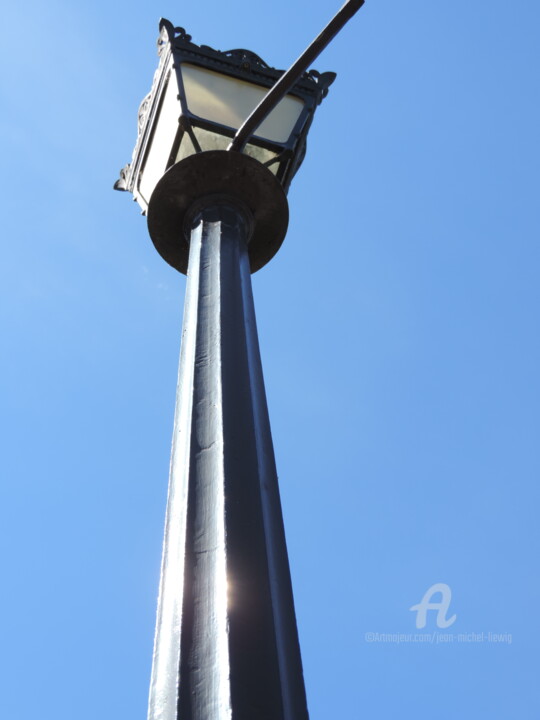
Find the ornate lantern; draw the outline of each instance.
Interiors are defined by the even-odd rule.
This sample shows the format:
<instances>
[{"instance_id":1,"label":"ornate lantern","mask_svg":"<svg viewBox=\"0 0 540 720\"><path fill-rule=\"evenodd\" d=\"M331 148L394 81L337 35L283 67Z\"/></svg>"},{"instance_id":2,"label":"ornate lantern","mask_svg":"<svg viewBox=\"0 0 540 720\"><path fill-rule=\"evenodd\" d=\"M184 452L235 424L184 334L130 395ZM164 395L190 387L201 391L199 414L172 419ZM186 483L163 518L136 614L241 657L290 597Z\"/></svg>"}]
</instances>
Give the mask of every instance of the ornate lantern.
<instances>
[{"instance_id":1,"label":"ornate lantern","mask_svg":"<svg viewBox=\"0 0 540 720\"><path fill-rule=\"evenodd\" d=\"M150 93L144 99L139 110L137 140L131 163L122 170L114 189L131 191L145 214L156 184L170 167L189 156L212 150L226 150L239 127L283 73L270 67L257 55L247 50L217 51L209 47L195 45L183 28L175 28L167 19L160 20L160 35L158 41L159 64ZM307 133L317 106L326 95L336 75L331 72L321 74L312 70L304 75L262 123L242 151L270 169L286 192L305 155Z\"/></svg>"}]
</instances>

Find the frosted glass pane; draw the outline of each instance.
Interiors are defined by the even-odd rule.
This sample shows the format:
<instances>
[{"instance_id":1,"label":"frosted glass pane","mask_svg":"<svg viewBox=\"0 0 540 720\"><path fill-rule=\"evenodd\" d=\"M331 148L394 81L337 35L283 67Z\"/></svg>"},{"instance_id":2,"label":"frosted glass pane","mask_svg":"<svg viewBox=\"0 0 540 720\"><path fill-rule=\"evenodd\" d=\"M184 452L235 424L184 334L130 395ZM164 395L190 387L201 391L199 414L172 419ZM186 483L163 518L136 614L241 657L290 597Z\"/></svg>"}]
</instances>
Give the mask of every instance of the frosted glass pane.
<instances>
[{"instance_id":1,"label":"frosted glass pane","mask_svg":"<svg viewBox=\"0 0 540 720\"><path fill-rule=\"evenodd\" d=\"M175 159L175 163L180 161L189 156L196 154L197 151L188 133L187 132L183 132L179 148Z\"/></svg>"},{"instance_id":2,"label":"frosted glass pane","mask_svg":"<svg viewBox=\"0 0 540 720\"><path fill-rule=\"evenodd\" d=\"M227 76L189 64L182 63L182 72L188 108L196 116L224 125L237 130L266 94L267 89L242 80ZM287 95L270 114L256 131L256 135L275 142L283 143L287 141L302 111L304 104L300 99Z\"/></svg>"},{"instance_id":3,"label":"frosted glass pane","mask_svg":"<svg viewBox=\"0 0 540 720\"><path fill-rule=\"evenodd\" d=\"M178 90L175 75L169 76L153 137L150 142L150 150L146 158L139 187L139 191L145 201L149 202L153 190L167 168L167 163L178 128L178 120L181 112L180 103L177 98Z\"/></svg>"},{"instance_id":4,"label":"frosted glass pane","mask_svg":"<svg viewBox=\"0 0 540 720\"><path fill-rule=\"evenodd\" d=\"M216 133L199 127L194 127L193 130L196 138L200 146L203 151L220 150L226 150L231 141L231 138Z\"/></svg>"},{"instance_id":5,"label":"frosted glass pane","mask_svg":"<svg viewBox=\"0 0 540 720\"><path fill-rule=\"evenodd\" d=\"M231 138L216 133L196 126L194 126L193 131L202 151L219 150L226 150L231 142ZM276 157L276 153L252 144L247 144L244 150L245 153L253 157L263 164ZM178 162L188 156L196 153L196 150L187 132L184 132L175 161ZM269 170L274 174L276 174L280 164L277 162L269 166Z\"/></svg>"},{"instance_id":6,"label":"frosted glass pane","mask_svg":"<svg viewBox=\"0 0 540 720\"><path fill-rule=\"evenodd\" d=\"M276 153L252 144L247 144L243 152L264 164L265 163L276 157ZM275 175L280 165L279 161L268 166L268 169Z\"/></svg>"}]
</instances>

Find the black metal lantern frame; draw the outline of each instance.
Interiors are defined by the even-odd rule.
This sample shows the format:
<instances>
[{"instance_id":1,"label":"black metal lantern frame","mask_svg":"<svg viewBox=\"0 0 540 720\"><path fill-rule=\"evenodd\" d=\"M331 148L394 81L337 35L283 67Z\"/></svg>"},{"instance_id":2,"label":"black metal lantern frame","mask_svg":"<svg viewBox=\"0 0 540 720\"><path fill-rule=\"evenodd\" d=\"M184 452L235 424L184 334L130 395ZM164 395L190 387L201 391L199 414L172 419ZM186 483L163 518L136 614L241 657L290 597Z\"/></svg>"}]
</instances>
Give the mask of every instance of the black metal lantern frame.
<instances>
[{"instance_id":1,"label":"black metal lantern frame","mask_svg":"<svg viewBox=\"0 0 540 720\"><path fill-rule=\"evenodd\" d=\"M150 198L147 193L141 192L140 182L155 138L156 127L164 101L168 84L173 77L178 87L179 115L164 172L177 162L190 155L210 150L225 150L238 129L195 114L189 108L183 72L186 67L198 68L269 90L284 73L270 67L255 53L245 50L218 51L206 46L196 46L183 28L173 26L168 20L161 19L158 42L159 65L155 73L151 91L141 103L138 116L138 136L131 163L123 169L115 189L131 191L145 214ZM327 94L329 87L337 75L331 72L321 73L311 70L303 75L287 95L301 101L302 108L290 134L281 142L256 134L250 138L243 151L261 162L275 175L286 192L294 175L303 161L306 150L306 138L316 108Z\"/></svg>"}]
</instances>

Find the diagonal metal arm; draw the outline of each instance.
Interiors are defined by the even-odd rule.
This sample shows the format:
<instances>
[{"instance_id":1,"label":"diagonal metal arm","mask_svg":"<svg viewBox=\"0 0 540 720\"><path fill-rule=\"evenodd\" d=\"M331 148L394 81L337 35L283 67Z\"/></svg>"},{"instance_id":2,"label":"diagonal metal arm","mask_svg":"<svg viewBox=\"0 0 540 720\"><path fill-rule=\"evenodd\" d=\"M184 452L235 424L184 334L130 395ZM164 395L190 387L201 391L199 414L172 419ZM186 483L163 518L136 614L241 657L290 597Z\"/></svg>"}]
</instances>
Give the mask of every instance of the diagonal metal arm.
<instances>
[{"instance_id":1,"label":"diagonal metal arm","mask_svg":"<svg viewBox=\"0 0 540 720\"><path fill-rule=\"evenodd\" d=\"M322 51L360 8L364 4L364 0L348 0L319 35L289 69L281 77L239 128L228 149L234 151L241 152L254 132L281 100L291 89Z\"/></svg>"}]
</instances>

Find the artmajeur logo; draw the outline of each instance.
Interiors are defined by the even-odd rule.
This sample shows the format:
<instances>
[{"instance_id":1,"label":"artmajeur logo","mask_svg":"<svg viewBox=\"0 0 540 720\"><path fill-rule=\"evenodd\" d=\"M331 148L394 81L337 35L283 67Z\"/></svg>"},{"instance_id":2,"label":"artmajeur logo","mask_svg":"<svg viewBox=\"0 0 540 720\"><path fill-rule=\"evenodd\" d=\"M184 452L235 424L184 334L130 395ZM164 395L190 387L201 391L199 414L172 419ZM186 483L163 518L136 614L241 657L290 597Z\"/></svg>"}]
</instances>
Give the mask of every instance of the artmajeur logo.
<instances>
[{"instance_id":1,"label":"artmajeur logo","mask_svg":"<svg viewBox=\"0 0 540 720\"><path fill-rule=\"evenodd\" d=\"M450 605L452 595L450 587L446 584L442 583L436 583L429 588L424 595L420 603L412 606L409 611L417 611L416 622L416 628L419 629L426 627L427 621L427 614L429 610L437 611L436 623L438 628L448 628L456 621L456 613L449 619L445 618ZM439 602L432 602L433 595L441 594L441 598Z\"/></svg>"},{"instance_id":2,"label":"artmajeur logo","mask_svg":"<svg viewBox=\"0 0 540 720\"><path fill-rule=\"evenodd\" d=\"M409 610L416 613L416 629L423 630L432 618L427 612L432 611L436 613L435 619L436 627L430 622L431 628L421 632L366 632L364 637L367 643L390 643L394 644L411 643L429 645L470 644L484 643L493 645L500 644L512 645L512 633L489 632L485 631L475 632L463 632L455 634L451 632L441 632L440 629L447 629L456 622L457 615L448 616L452 595L450 587L443 583L436 583L427 589L420 602L409 608Z\"/></svg>"}]
</instances>

